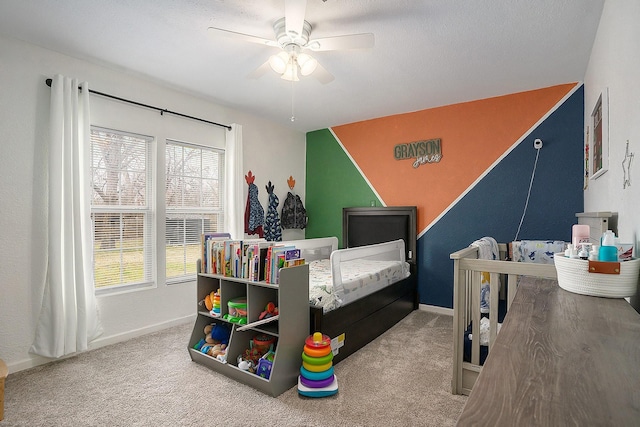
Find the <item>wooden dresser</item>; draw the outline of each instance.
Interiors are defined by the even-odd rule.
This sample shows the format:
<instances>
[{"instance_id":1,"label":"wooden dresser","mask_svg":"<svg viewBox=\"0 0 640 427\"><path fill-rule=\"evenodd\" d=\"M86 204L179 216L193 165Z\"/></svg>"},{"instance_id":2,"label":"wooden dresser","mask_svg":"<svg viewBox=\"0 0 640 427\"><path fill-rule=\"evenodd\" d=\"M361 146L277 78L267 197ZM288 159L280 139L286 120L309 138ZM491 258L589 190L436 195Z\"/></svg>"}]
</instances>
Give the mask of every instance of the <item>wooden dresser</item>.
<instances>
[{"instance_id":1,"label":"wooden dresser","mask_svg":"<svg viewBox=\"0 0 640 427\"><path fill-rule=\"evenodd\" d=\"M533 279L520 285L502 328L475 384L458 422L459 426L640 426L640 315L623 299L609 299L578 295L562 290L554 280Z\"/></svg>"}]
</instances>

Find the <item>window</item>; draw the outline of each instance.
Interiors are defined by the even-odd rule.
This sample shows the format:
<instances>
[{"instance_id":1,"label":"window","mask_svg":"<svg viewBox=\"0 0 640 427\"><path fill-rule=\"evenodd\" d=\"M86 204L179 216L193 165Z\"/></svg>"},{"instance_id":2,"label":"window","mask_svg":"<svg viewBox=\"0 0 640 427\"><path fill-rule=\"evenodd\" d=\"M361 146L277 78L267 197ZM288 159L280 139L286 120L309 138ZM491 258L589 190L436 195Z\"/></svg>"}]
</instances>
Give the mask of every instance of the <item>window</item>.
<instances>
[{"instance_id":1,"label":"window","mask_svg":"<svg viewBox=\"0 0 640 427\"><path fill-rule=\"evenodd\" d=\"M223 190L224 186L224 151L168 140L166 144L166 186L165 190L166 212L165 231L166 275L167 281L176 281L193 278L196 272L196 262L201 253L200 237L203 232L224 232Z\"/></svg>"},{"instance_id":2,"label":"window","mask_svg":"<svg viewBox=\"0 0 640 427\"><path fill-rule=\"evenodd\" d=\"M133 134L91 126L91 168L92 186L91 213L93 228L94 281L97 290L115 287L148 284L153 281L152 266L152 192L151 147L152 137Z\"/></svg>"}]
</instances>

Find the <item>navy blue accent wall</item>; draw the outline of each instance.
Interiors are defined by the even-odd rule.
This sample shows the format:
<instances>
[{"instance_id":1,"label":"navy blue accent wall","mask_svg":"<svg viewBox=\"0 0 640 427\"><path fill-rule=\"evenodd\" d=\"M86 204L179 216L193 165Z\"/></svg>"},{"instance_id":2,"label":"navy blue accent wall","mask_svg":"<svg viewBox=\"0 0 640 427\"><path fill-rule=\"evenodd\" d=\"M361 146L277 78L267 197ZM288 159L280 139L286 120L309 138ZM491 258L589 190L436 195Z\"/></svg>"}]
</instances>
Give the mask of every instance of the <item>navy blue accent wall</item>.
<instances>
[{"instance_id":1,"label":"navy blue accent wall","mask_svg":"<svg viewBox=\"0 0 640 427\"><path fill-rule=\"evenodd\" d=\"M543 141L543 147L540 151L527 211L517 240L558 240L571 241L571 226L576 223L575 213L583 211L583 127L584 90L581 86L554 112L535 129L427 232L418 241L418 274L420 303L449 308L453 308L453 261L448 258L451 253L468 246L475 240L485 236L492 236L499 242L514 241L524 208L536 156L533 141L538 138Z\"/></svg>"}]
</instances>

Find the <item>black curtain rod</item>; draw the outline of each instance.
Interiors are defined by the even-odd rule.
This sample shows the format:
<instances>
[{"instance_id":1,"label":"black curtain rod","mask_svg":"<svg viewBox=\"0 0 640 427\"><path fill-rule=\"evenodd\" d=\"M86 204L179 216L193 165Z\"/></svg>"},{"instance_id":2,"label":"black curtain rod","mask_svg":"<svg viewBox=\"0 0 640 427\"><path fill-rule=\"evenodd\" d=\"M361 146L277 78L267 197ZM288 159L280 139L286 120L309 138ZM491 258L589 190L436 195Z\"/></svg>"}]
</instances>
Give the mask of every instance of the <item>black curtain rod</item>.
<instances>
[{"instance_id":1,"label":"black curtain rod","mask_svg":"<svg viewBox=\"0 0 640 427\"><path fill-rule=\"evenodd\" d=\"M225 129L230 130L233 128L231 126L218 123L196 117L191 116L176 112L142 103L130 100L116 96L93 90L89 88L89 93L90 93L132 104L143 107L159 111L162 116L165 113L172 114L181 117L191 119L217 126L227 128ZM52 79L48 78L45 82L47 86L51 87Z\"/></svg>"}]
</instances>

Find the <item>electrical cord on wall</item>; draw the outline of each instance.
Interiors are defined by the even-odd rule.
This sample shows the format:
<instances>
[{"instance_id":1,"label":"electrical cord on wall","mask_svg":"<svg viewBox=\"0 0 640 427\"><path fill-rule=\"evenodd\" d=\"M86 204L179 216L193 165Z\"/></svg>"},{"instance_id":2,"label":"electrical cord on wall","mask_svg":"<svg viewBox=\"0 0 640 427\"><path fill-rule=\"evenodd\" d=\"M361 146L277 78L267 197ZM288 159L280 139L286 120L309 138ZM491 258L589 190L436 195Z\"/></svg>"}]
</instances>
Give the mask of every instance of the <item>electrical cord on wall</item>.
<instances>
[{"instance_id":1,"label":"electrical cord on wall","mask_svg":"<svg viewBox=\"0 0 640 427\"><path fill-rule=\"evenodd\" d=\"M534 179L539 155L542 145L542 141L537 139L534 143L534 147L537 151L533 169L530 182L527 196L522 216L515 236L514 241L517 241L526 213L528 206L529 200Z\"/></svg>"}]
</instances>

